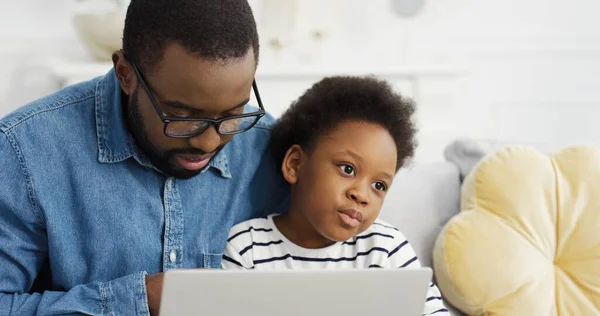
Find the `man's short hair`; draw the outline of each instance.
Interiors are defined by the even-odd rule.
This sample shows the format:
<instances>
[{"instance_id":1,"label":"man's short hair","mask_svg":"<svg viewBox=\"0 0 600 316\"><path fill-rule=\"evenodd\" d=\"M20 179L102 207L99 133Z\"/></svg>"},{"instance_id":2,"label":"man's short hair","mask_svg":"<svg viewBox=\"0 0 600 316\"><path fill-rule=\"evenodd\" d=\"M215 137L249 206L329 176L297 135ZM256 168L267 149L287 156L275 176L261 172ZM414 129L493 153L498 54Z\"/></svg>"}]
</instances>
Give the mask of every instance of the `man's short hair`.
<instances>
[{"instance_id":1,"label":"man's short hair","mask_svg":"<svg viewBox=\"0 0 600 316\"><path fill-rule=\"evenodd\" d=\"M311 151L318 139L334 129L341 123L347 121L358 121L372 123L379 125L386 129L395 141L397 152L397 170L404 165L409 158L413 156L416 145L415 137L416 129L411 118L415 110L415 104L394 91L387 82L373 77L359 77L337 76L323 79L306 91L281 117L272 129L269 147L276 162L281 164L288 149L295 144L299 145L306 151Z\"/></svg>"},{"instance_id":2,"label":"man's short hair","mask_svg":"<svg viewBox=\"0 0 600 316\"><path fill-rule=\"evenodd\" d=\"M160 62L166 47L169 43L178 43L189 53L205 59L218 61L246 56L251 46L257 62L259 53L259 42L256 24L250 5L246 0L132 0L127 11L123 36L123 48L128 58L135 62L139 67L149 71Z\"/></svg>"}]
</instances>

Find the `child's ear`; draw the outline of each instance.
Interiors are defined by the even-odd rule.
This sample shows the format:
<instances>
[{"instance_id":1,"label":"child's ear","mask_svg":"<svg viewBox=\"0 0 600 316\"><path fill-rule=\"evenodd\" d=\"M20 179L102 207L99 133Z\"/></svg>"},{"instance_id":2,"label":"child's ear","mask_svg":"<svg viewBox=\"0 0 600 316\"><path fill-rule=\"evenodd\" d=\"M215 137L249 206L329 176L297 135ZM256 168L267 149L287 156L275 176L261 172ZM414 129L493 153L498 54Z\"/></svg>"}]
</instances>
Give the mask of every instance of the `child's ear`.
<instances>
[{"instance_id":1,"label":"child's ear","mask_svg":"<svg viewBox=\"0 0 600 316\"><path fill-rule=\"evenodd\" d=\"M297 182L300 165L304 153L302 149L299 145L292 145L287 151L285 155L282 163L281 170L286 181L291 184L295 184Z\"/></svg>"}]
</instances>

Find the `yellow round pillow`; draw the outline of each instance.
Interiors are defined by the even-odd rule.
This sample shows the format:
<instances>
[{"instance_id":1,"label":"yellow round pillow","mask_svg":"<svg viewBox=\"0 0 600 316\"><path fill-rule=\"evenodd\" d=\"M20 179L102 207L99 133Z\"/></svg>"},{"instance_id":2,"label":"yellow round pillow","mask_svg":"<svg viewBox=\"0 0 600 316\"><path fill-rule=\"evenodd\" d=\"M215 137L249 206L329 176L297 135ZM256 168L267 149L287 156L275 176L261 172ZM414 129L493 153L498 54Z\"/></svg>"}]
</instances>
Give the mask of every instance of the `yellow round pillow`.
<instances>
[{"instance_id":1,"label":"yellow round pillow","mask_svg":"<svg viewBox=\"0 0 600 316\"><path fill-rule=\"evenodd\" d=\"M527 146L507 146L483 159L464 181L461 202L461 212L447 223L436 241L433 256L437 282L444 296L449 302L469 315L600 315L600 149L588 147L570 147L549 156Z\"/></svg>"}]
</instances>

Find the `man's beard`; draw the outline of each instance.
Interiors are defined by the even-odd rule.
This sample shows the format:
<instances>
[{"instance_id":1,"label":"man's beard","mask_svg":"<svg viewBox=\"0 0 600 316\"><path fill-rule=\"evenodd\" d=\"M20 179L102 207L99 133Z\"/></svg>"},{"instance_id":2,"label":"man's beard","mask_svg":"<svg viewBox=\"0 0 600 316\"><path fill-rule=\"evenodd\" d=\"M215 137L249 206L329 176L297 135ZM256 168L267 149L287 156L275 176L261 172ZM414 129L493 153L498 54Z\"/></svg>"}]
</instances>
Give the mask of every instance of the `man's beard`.
<instances>
[{"instance_id":1,"label":"man's beard","mask_svg":"<svg viewBox=\"0 0 600 316\"><path fill-rule=\"evenodd\" d=\"M136 89L133 93L129 104L125 104L126 106L125 114L129 129L135 140L137 145L149 159L153 166L166 175L181 179L190 179L198 174L203 170L188 170L178 165L173 157L177 154L182 154L203 155L207 153L199 149L192 148L165 150L160 149L152 143L139 110L138 90ZM224 146L220 146L214 151L218 153ZM124 102L128 98L123 98Z\"/></svg>"}]
</instances>

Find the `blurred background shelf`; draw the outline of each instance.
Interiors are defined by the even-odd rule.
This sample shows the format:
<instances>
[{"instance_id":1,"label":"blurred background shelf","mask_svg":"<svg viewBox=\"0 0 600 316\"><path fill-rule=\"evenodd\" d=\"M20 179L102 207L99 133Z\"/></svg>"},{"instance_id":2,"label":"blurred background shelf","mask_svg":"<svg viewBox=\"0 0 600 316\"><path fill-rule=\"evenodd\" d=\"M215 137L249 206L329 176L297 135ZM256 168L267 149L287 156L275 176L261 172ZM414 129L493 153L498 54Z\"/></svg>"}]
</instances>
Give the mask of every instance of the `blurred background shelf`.
<instances>
[{"instance_id":1,"label":"blurred background shelf","mask_svg":"<svg viewBox=\"0 0 600 316\"><path fill-rule=\"evenodd\" d=\"M426 0L423 7L411 16L398 15L391 0L249 0L255 12L261 40L261 54L257 80L266 108L277 117L304 91L324 76L339 74L360 75L374 74L389 80L399 92L414 99L418 105L417 121L420 127L418 156L420 160L434 161L443 159L441 152L447 139L466 137L528 142L598 142L600 128L595 119L600 116L600 33L600 2L595 0L554 1L540 0L510 0L493 2L472 0ZM26 103L70 84L102 75L112 67L110 63L93 61L74 25L73 16L80 8L80 2L73 0L24 0L0 5L0 116Z\"/></svg>"}]
</instances>

